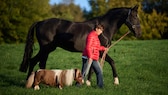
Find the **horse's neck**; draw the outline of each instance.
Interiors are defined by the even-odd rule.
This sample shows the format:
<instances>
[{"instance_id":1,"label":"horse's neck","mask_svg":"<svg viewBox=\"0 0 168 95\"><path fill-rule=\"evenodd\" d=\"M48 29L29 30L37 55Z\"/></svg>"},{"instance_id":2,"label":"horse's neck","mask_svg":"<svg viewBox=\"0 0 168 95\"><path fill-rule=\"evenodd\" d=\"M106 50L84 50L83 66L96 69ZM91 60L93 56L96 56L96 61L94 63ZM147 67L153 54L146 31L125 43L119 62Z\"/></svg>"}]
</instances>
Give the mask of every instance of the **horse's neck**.
<instances>
[{"instance_id":1,"label":"horse's neck","mask_svg":"<svg viewBox=\"0 0 168 95\"><path fill-rule=\"evenodd\" d=\"M97 18L94 18L90 20L85 21L85 23L89 25L90 27L94 28L95 24L99 24L100 23L99 18L100 17L95 17Z\"/></svg>"},{"instance_id":2,"label":"horse's neck","mask_svg":"<svg viewBox=\"0 0 168 95\"><path fill-rule=\"evenodd\" d=\"M119 29L124 23L127 16L127 11L120 11L119 13L111 14L110 15L112 16L107 15L101 16L94 18L89 21L87 22L89 22L91 27L95 27L94 26L96 23L100 23L104 25L105 29L103 34L104 35L100 36L106 39L108 39L108 43L111 42L112 39L114 34L117 33L117 32Z\"/></svg>"},{"instance_id":3,"label":"horse's neck","mask_svg":"<svg viewBox=\"0 0 168 95\"><path fill-rule=\"evenodd\" d=\"M116 34L119 29L121 27L116 25L118 25L117 22L113 21L115 22L111 24L108 24L104 27L106 27L103 34L110 40L112 40L113 34L114 36L115 32Z\"/></svg>"},{"instance_id":4,"label":"horse's neck","mask_svg":"<svg viewBox=\"0 0 168 95\"><path fill-rule=\"evenodd\" d=\"M124 23L126 18L124 18L128 16L126 15L127 13L123 15L116 14L118 15L113 14L115 15L111 18L109 17L102 17L102 21L101 19L102 22L105 26L105 31L104 35L108 37L109 40L112 40L113 35L117 33L117 32Z\"/></svg>"}]
</instances>

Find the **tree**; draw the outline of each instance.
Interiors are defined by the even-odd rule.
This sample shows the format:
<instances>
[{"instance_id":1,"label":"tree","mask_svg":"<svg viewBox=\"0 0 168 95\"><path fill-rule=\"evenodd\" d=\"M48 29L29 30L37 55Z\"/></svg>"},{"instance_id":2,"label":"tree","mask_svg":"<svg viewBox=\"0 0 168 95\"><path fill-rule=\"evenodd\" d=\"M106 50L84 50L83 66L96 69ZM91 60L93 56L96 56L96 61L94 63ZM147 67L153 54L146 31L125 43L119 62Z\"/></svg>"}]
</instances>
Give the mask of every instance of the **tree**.
<instances>
[{"instance_id":1,"label":"tree","mask_svg":"<svg viewBox=\"0 0 168 95\"><path fill-rule=\"evenodd\" d=\"M0 26L0 43L4 43L2 42L9 43L15 43L24 42L26 38L27 32L30 26L33 22L41 20L45 18L49 17L49 16L51 12L49 12L50 10L49 0L41 0L40 2L37 0L30 0L32 1L24 0L0 0L0 20L1 25Z\"/></svg>"},{"instance_id":2,"label":"tree","mask_svg":"<svg viewBox=\"0 0 168 95\"><path fill-rule=\"evenodd\" d=\"M153 10L154 9L159 13L166 13L168 16L168 1L166 0L145 0L142 2L143 8L143 10L147 13L151 13Z\"/></svg>"},{"instance_id":3,"label":"tree","mask_svg":"<svg viewBox=\"0 0 168 95\"><path fill-rule=\"evenodd\" d=\"M152 29L151 33L155 33L155 37L156 35L156 33L161 34L157 37L164 39L168 39L168 1L166 0L144 0L142 3L142 7L145 13L147 13L146 16L147 17L145 21L148 21L154 25L152 27L151 24L149 25L151 26L150 29ZM150 20L149 19L153 21L153 22L149 21ZM157 32L154 32L154 30L157 31ZM155 38L156 40L156 37Z\"/></svg>"},{"instance_id":4,"label":"tree","mask_svg":"<svg viewBox=\"0 0 168 95\"><path fill-rule=\"evenodd\" d=\"M65 20L75 21L79 22L84 20L83 15L83 13L80 7L79 6L74 4L73 1L73 0L70 2L63 2L59 4L55 4L51 7L53 8L51 9L56 18L67 19Z\"/></svg>"},{"instance_id":5,"label":"tree","mask_svg":"<svg viewBox=\"0 0 168 95\"><path fill-rule=\"evenodd\" d=\"M161 39L165 36L164 35L167 31L166 32L166 28L168 25L168 17L166 17L166 14L157 13L156 10L153 9L152 13L151 14L143 13L143 12L140 14L141 18L141 27L143 32L142 39Z\"/></svg>"}]
</instances>

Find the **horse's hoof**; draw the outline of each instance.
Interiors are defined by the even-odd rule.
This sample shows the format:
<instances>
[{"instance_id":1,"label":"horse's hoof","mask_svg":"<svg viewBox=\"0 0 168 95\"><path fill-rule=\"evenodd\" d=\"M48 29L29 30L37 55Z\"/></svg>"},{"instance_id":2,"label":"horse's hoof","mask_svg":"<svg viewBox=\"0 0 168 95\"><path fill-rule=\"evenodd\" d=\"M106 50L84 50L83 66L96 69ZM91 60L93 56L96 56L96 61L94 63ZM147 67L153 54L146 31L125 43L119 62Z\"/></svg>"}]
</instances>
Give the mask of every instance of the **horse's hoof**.
<instances>
[{"instance_id":1,"label":"horse's hoof","mask_svg":"<svg viewBox=\"0 0 168 95\"><path fill-rule=\"evenodd\" d=\"M86 84L87 86L91 86L91 82L88 80L87 79Z\"/></svg>"},{"instance_id":2,"label":"horse's hoof","mask_svg":"<svg viewBox=\"0 0 168 95\"><path fill-rule=\"evenodd\" d=\"M114 79L114 83L115 85L119 85L119 81L118 77L115 77Z\"/></svg>"}]
</instances>

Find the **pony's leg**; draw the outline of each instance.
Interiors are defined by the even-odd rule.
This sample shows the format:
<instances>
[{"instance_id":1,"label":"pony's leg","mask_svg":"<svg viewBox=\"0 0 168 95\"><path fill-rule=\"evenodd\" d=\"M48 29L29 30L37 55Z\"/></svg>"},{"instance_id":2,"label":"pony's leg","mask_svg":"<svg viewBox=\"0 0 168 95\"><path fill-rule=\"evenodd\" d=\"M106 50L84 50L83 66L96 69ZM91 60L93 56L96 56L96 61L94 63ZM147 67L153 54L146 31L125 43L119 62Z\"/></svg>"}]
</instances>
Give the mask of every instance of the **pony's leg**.
<instances>
[{"instance_id":1,"label":"pony's leg","mask_svg":"<svg viewBox=\"0 0 168 95\"><path fill-rule=\"evenodd\" d=\"M39 90L40 89L39 85L41 81L42 75L40 73L36 72L34 79L34 90Z\"/></svg>"},{"instance_id":2,"label":"pony's leg","mask_svg":"<svg viewBox=\"0 0 168 95\"><path fill-rule=\"evenodd\" d=\"M58 86L61 91L63 89L61 84L58 85L60 86Z\"/></svg>"},{"instance_id":3,"label":"pony's leg","mask_svg":"<svg viewBox=\"0 0 168 95\"><path fill-rule=\"evenodd\" d=\"M119 81L116 69L114 61L108 54L106 54L105 61L107 61L110 65L111 66L114 79L114 84L118 85L119 83Z\"/></svg>"}]
</instances>

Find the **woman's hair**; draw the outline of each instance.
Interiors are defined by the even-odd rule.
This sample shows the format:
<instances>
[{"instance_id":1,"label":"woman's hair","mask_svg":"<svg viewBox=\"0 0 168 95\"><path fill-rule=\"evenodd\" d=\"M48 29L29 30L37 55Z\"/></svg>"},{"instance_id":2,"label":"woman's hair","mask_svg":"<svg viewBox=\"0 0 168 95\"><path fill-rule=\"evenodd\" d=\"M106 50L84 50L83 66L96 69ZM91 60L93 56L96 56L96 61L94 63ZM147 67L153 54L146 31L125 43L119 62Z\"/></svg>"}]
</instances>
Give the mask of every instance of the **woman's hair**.
<instances>
[{"instance_id":1,"label":"woman's hair","mask_svg":"<svg viewBox=\"0 0 168 95\"><path fill-rule=\"evenodd\" d=\"M104 26L100 24L96 24L94 28L95 31L96 29L97 28L103 30L104 30Z\"/></svg>"}]
</instances>

